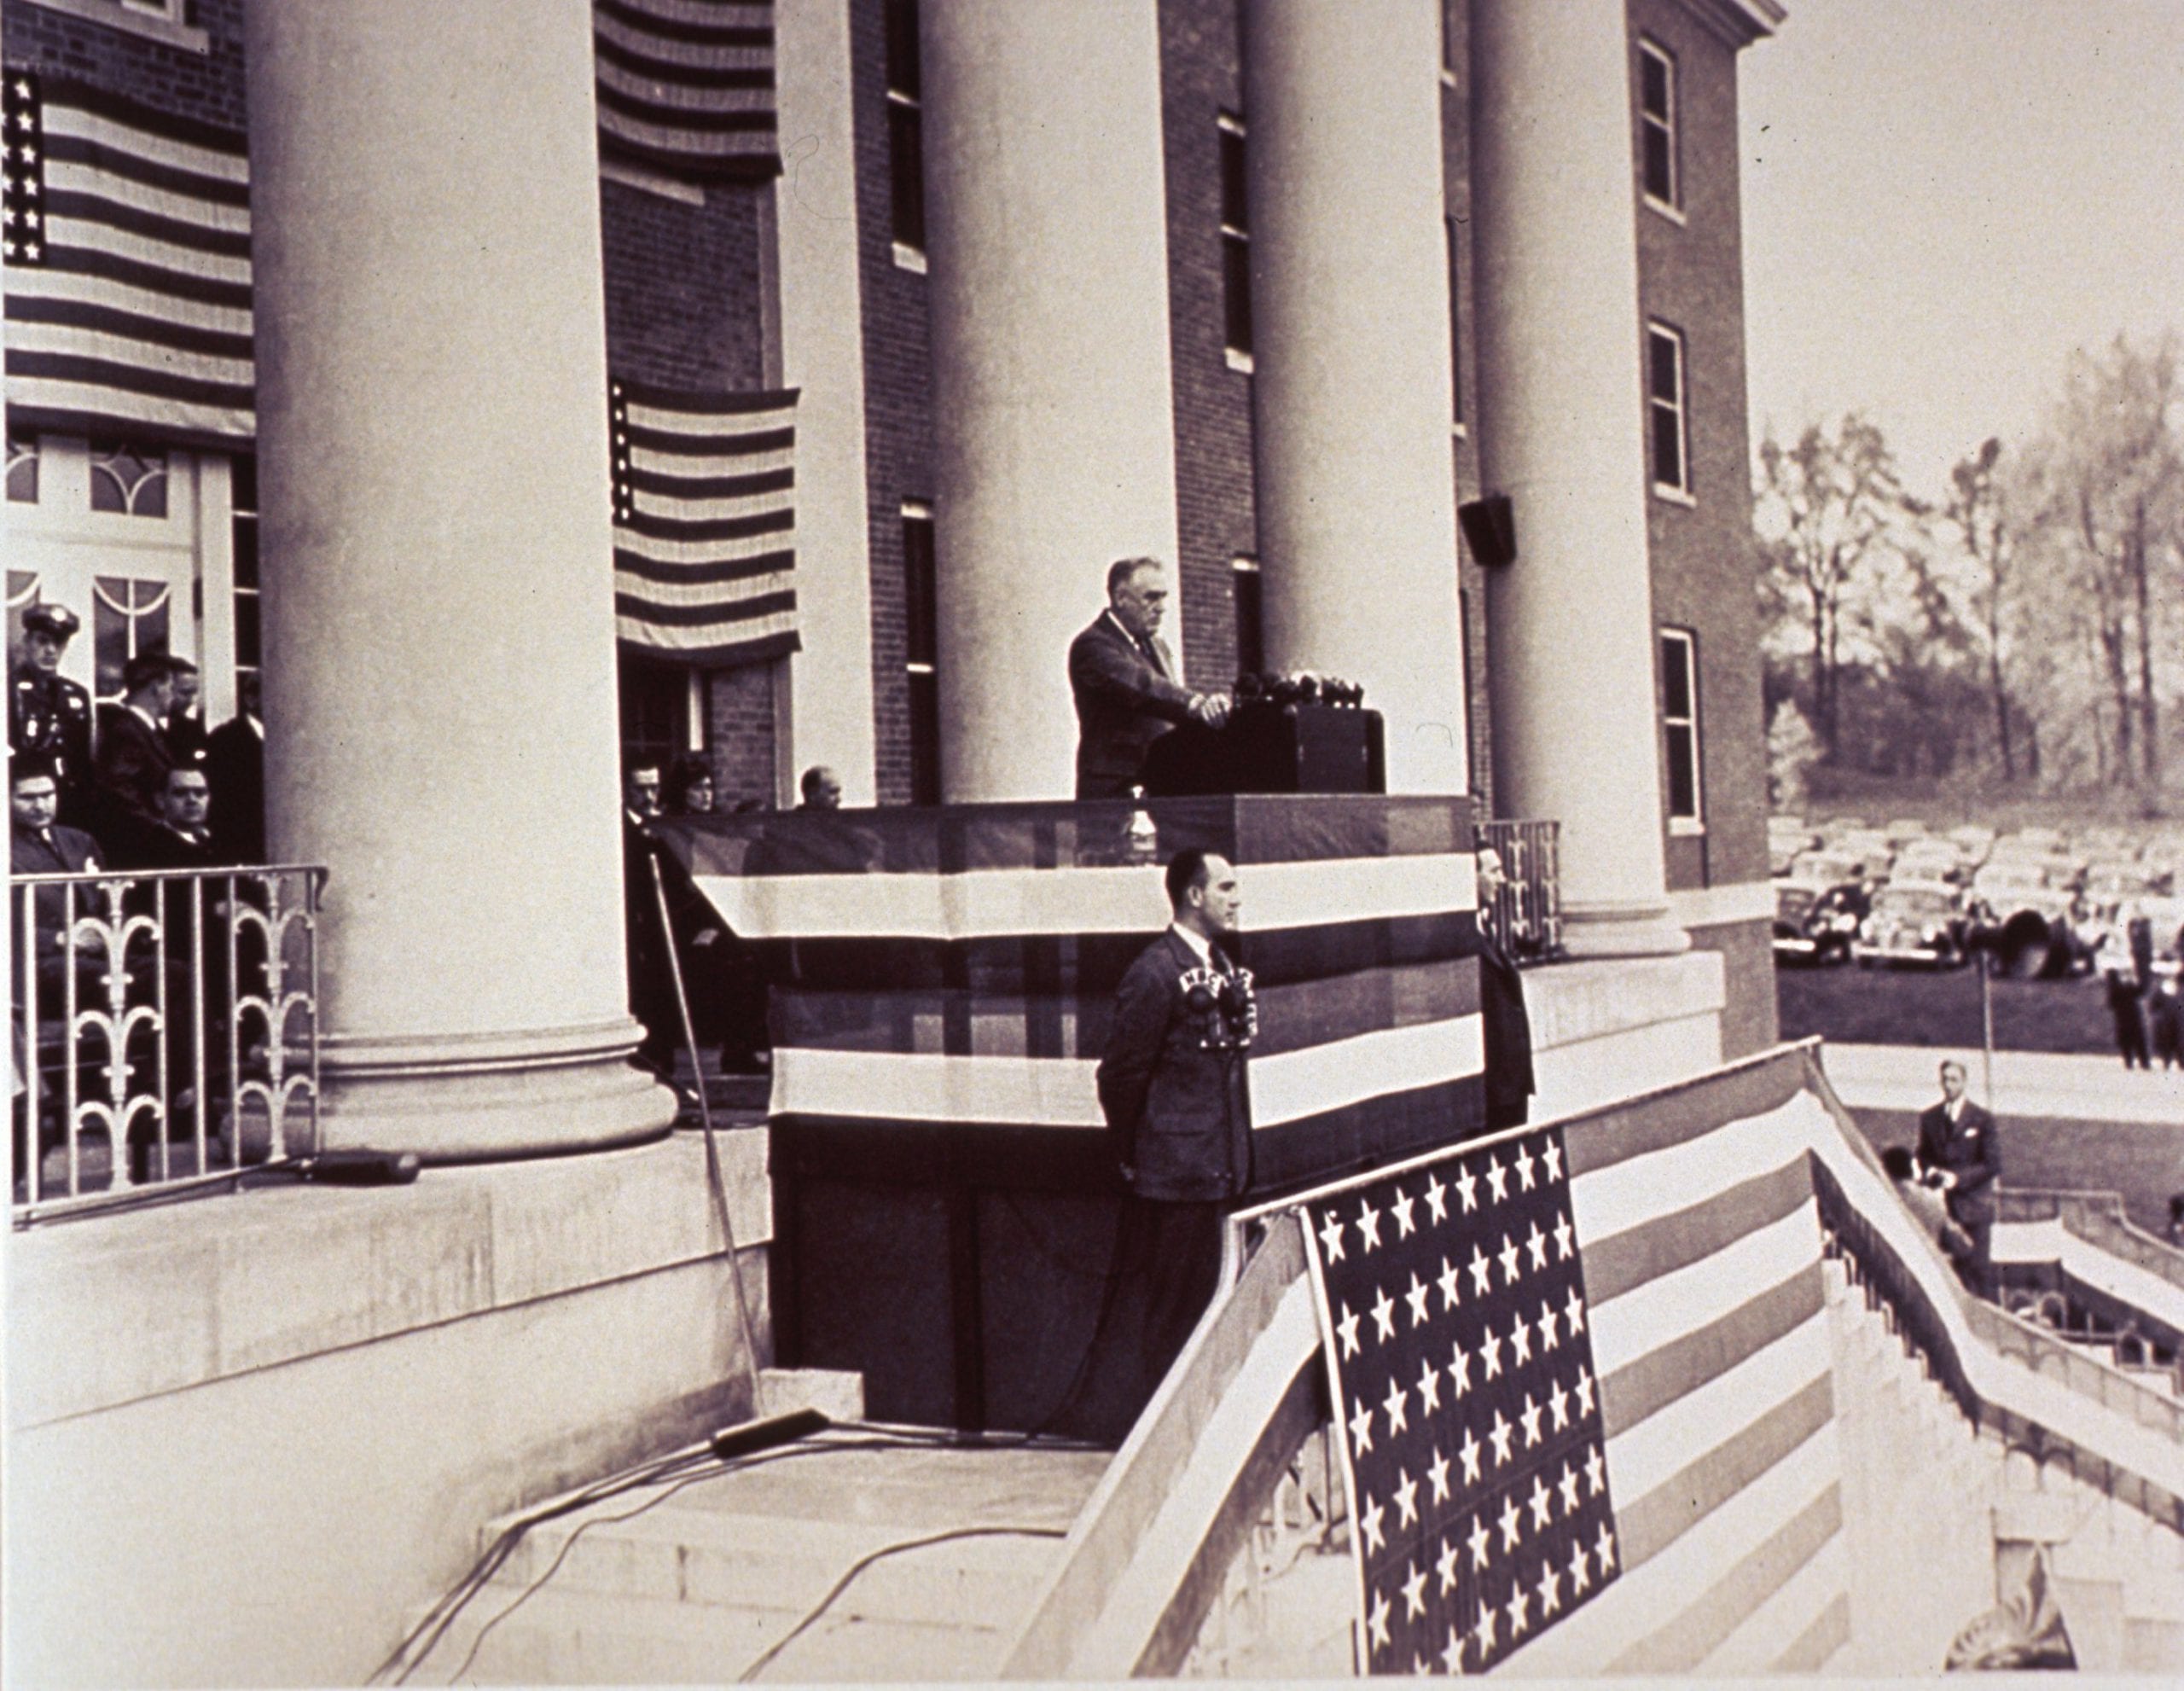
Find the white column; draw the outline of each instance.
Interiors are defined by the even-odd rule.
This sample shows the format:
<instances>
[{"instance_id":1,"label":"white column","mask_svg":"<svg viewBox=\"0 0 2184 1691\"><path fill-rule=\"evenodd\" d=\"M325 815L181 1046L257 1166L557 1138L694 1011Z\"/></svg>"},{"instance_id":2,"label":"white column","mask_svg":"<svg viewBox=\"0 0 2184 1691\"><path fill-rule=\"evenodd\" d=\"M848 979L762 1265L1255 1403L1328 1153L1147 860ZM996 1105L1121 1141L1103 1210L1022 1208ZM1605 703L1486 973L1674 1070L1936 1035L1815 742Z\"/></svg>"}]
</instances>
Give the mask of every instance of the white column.
<instances>
[{"instance_id":1,"label":"white column","mask_svg":"<svg viewBox=\"0 0 2184 1691\"><path fill-rule=\"evenodd\" d=\"M665 1125L673 1100L625 1063L638 1031L626 1013L623 955L603 311L590 6L579 0L530 5L517 28L502 8L381 0L369 5L254 5L247 14L269 744L269 824L275 856L330 866L321 937L328 1140L455 1158L520 1154L624 1141Z\"/></svg>"},{"instance_id":2,"label":"white column","mask_svg":"<svg viewBox=\"0 0 2184 1691\"><path fill-rule=\"evenodd\" d=\"M944 796L952 802L1064 797L1072 791L1076 729L1065 664L1069 641L1105 604L1104 568L1117 556L1148 554L1175 567L1177 539L1159 47L1154 0L1049 0L996 6L984 0L926 0L921 9L933 404L941 732Z\"/></svg>"},{"instance_id":3,"label":"white column","mask_svg":"<svg viewBox=\"0 0 2184 1691\"><path fill-rule=\"evenodd\" d=\"M1510 815L1560 820L1561 873L1568 944L1581 956L1681 950L1688 941L1670 918L1665 888L1649 567L1627 22L1623 0L1475 0L1471 20L1480 442L1483 485L1513 498L1519 558L1490 576L1493 723L1498 806Z\"/></svg>"},{"instance_id":4,"label":"white column","mask_svg":"<svg viewBox=\"0 0 2184 1691\"><path fill-rule=\"evenodd\" d=\"M1352 0L1249 0L1244 19L1255 375L1253 384L1258 512L1268 657L1276 668L1323 670L1360 682L1385 720L1390 792L1461 793L1467 787L1464 671L1458 588L1438 0L1375 5L1366 25Z\"/></svg>"},{"instance_id":5,"label":"white column","mask_svg":"<svg viewBox=\"0 0 2184 1691\"><path fill-rule=\"evenodd\" d=\"M775 9L778 115L789 166L775 196L782 381L799 389L797 588L804 647L790 660L788 782L814 763L834 768L851 805L874 803L875 767L862 314L849 9L838 0L781 0Z\"/></svg>"}]
</instances>

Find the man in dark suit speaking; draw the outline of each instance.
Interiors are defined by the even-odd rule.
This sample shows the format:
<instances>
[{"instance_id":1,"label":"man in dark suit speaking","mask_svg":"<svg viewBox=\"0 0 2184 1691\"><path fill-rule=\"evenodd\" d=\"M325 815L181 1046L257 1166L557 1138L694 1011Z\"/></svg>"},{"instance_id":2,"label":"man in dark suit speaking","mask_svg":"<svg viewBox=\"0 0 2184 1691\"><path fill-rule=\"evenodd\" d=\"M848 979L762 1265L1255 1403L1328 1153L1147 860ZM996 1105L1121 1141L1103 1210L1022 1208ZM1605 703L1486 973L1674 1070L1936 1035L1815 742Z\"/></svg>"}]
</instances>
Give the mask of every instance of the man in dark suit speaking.
<instances>
[{"instance_id":1,"label":"man in dark suit speaking","mask_svg":"<svg viewBox=\"0 0 2184 1691\"><path fill-rule=\"evenodd\" d=\"M1127 1398L1133 1412L1151 1396L1213 1295L1218 1281L1223 1206L1244 1194L1251 1183L1252 1148L1245 1066L1257 1019L1250 979L1218 946L1236 932L1241 904L1235 869L1221 855L1190 848L1177 853L1165 873L1174 921L1130 966L1119 985L1112 1027L1096 1077L1100 1101L1126 1187L1116 1250L1116 1290L1102 1322L1116 1328L1109 1366L1135 1383Z\"/></svg>"},{"instance_id":2,"label":"man in dark suit speaking","mask_svg":"<svg viewBox=\"0 0 2184 1691\"><path fill-rule=\"evenodd\" d=\"M1080 732L1077 757L1077 798L1124 797L1137 782L1148 747L1174 724L1194 720L1217 728L1228 717L1230 700L1225 693L1196 693L1182 683L1172 649L1157 636L1170 595L1166 569L1158 560L1130 556L1115 561L1107 571L1108 607L1072 644L1067 662Z\"/></svg>"}]
</instances>

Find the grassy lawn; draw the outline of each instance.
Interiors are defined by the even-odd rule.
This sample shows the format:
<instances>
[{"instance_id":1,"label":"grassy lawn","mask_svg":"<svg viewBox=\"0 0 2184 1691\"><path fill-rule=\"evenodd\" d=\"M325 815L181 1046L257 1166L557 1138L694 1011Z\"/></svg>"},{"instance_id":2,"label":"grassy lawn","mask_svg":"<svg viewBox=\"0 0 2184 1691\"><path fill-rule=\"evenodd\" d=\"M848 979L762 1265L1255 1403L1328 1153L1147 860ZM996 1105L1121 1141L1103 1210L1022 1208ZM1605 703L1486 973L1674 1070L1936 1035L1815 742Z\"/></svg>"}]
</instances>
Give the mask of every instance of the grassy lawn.
<instances>
[{"instance_id":1,"label":"grassy lawn","mask_svg":"<svg viewBox=\"0 0 2184 1691\"><path fill-rule=\"evenodd\" d=\"M1833 1043L1978 1048L1983 1043L1979 974L1973 968L1939 973L1841 968L1778 968L1777 991L1781 1036L1787 1040L1818 1034ZM2056 981L1993 980L1995 1048L2063 1054L2115 1055L2113 1028L2099 979L2086 978Z\"/></svg>"}]
</instances>

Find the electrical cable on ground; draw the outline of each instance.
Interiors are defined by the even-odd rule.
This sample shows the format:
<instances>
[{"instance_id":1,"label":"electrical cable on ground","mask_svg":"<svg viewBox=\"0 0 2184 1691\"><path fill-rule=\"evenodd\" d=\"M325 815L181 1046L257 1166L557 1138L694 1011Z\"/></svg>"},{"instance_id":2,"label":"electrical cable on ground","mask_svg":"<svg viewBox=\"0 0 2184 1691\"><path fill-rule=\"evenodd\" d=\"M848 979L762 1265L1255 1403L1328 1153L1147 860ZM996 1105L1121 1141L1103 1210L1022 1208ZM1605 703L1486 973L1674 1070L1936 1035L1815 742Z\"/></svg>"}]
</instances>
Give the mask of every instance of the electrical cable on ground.
<instances>
[{"instance_id":1,"label":"electrical cable on ground","mask_svg":"<svg viewBox=\"0 0 2184 1691\"><path fill-rule=\"evenodd\" d=\"M982 1537L1018 1537L1060 1538L1066 1537L1066 1530L1050 1527L982 1525L948 1530L882 1547L858 1559L816 1604L808 1611L790 1631L769 1647L738 1675L739 1682L751 1682L827 1612L861 1573L881 1560L906 1552L949 1542Z\"/></svg>"}]
</instances>

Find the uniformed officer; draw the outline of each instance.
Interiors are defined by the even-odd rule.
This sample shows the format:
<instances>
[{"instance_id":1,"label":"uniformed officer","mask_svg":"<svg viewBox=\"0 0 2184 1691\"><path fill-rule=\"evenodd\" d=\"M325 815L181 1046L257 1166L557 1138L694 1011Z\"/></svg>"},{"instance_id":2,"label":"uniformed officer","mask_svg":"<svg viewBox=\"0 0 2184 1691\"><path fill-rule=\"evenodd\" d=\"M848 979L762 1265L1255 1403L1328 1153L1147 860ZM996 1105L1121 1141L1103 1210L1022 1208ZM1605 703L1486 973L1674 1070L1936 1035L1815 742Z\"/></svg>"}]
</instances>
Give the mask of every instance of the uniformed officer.
<instances>
[{"instance_id":1,"label":"uniformed officer","mask_svg":"<svg viewBox=\"0 0 2184 1691\"><path fill-rule=\"evenodd\" d=\"M25 651L12 674L9 696L9 744L15 758L38 758L52 770L59 791L61 818L79 828L86 819L86 801L92 770L92 701L85 688L57 672L67 644L80 628L80 619L64 606L41 602L24 612Z\"/></svg>"}]
</instances>

